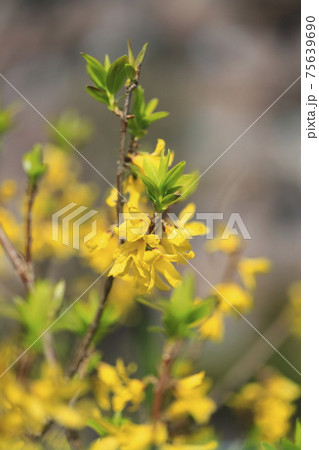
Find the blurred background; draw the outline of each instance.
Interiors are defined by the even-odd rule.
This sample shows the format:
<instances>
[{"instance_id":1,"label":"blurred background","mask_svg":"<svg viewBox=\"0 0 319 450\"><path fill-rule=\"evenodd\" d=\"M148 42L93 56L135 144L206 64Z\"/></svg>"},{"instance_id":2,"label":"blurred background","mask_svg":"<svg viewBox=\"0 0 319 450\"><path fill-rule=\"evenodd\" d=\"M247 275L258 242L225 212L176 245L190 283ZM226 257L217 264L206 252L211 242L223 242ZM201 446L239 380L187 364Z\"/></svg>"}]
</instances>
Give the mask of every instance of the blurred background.
<instances>
[{"instance_id":1,"label":"blurred background","mask_svg":"<svg viewBox=\"0 0 319 450\"><path fill-rule=\"evenodd\" d=\"M0 63L3 75L49 120L70 107L91 120L95 128L93 138L82 153L108 179L114 184L119 134L119 122L84 91L89 81L80 52L88 53L101 60L107 52L112 60L126 52L126 40L129 36L136 53L147 40L149 47L142 69L141 82L148 98L160 97L159 109L169 111L171 116L156 123L142 143L148 149L154 148L158 137L165 139L169 148L175 151L177 161L186 159L189 169L203 171L219 157L270 105L300 75L299 40L300 3L296 0L195 0L127 1L85 0L1 0L0 34L2 43ZM299 279L300 225L300 164L299 159L300 137L300 86L298 81L201 179L197 191L191 199L196 202L198 212L223 212L226 222L233 211L240 214L252 238L246 245L245 255L252 257L262 256L271 259L273 266L272 272L260 278L254 311L246 317L263 333L288 301L287 291L290 284ZM23 179L21 157L33 144L46 139L47 126L41 117L21 99L5 81L0 78L0 91L4 105L19 100L21 107L14 131L4 138L0 160L0 181L6 178ZM199 366L204 367L217 384L260 339L255 331L243 320L227 321L225 341L218 345L208 343L202 348ZM217 256L206 253L203 249L204 239L194 242L196 257L193 263L213 285L218 282L223 269ZM118 331L103 343L106 352L112 356L121 352L126 359L137 352L129 338L136 328ZM257 354L264 353L264 363L275 365L286 376L298 381L298 375L277 355L273 353L266 342L258 343ZM299 340L291 338L281 344L280 350L299 370L300 364ZM82 167L82 181L89 181L99 185L101 205L108 186L84 161L78 160ZM221 409L215 417L218 426L230 440L237 425L230 427L226 412ZM66 279L72 277L75 265L54 269L54 260L49 270L56 276L62 271ZM210 286L199 277L198 293L205 296L210 290ZM276 342L276 335L266 337Z\"/></svg>"}]
</instances>

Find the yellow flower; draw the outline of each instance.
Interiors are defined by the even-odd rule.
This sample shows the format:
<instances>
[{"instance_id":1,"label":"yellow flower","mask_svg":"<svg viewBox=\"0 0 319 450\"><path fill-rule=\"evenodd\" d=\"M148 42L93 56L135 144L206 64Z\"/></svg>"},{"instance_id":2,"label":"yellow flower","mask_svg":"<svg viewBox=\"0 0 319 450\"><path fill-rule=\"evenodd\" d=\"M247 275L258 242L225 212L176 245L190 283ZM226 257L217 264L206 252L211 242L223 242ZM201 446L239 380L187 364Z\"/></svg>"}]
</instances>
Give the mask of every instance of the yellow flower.
<instances>
[{"instance_id":1,"label":"yellow flower","mask_svg":"<svg viewBox=\"0 0 319 450\"><path fill-rule=\"evenodd\" d=\"M0 185L0 203L2 202L6 202L12 198L16 192L17 190L17 184L14 180L8 179L3 181Z\"/></svg>"},{"instance_id":2,"label":"yellow flower","mask_svg":"<svg viewBox=\"0 0 319 450\"><path fill-rule=\"evenodd\" d=\"M204 379L206 373L202 371L196 374L177 381L174 390L175 399L168 408L166 413L168 418L172 420L178 419L188 415L192 416L195 421L200 424L203 424L208 422L212 413L215 411L216 407L215 403L211 398L207 397L207 393L210 388L210 384L207 379Z\"/></svg>"},{"instance_id":3,"label":"yellow flower","mask_svg":"<svg viewBox=\"0 0 319 450\"><path fill-rule=\"evenodd\" d=\"M294 282L290 287L288 292L290 301L289 310L288 310L291 326L291 330L294 335L300 337L301 333L301 286L300 282Z\"/></svg>"},{"instance_id":4,"label":"yellow flower","mask_svg":"<svg viewBox=\"0 0 319 450\"><path fill-rule=\"evenodd\" d=\"M256 274L261 273L267 273L270 271L271 265L269 260L264 258L244 258L239 261L238 266L238 270L244 284L247 289L252 290L256 289Z\"/></svg>"},{"instance_id":5,"label":"yellow flower","mask_svg":"<svg viewBox=\"0 0 319 450\"><path fill-rule=\"evenodd\" d=\"M20 244L21 238L21 230L19 226L17 221L12 213L6 209L0 206L0 222L5 232L11 241L15 243L16 244ZM0 255L3 250L2 251L2 246L0 246Z\"/></svg>"},{"instance_id":6,"label":"yellow flower","mask_svg":"<svg viewBox=\"0 0 319 450\"><path fill-rule=\"evenodd\" d=\"M139 293L151 292L154 286L164 290L168 288L165 279L172 287L176 287L181 281L181 277L172 262L181 262L181 256L175 251L171 254L167 252L159 236L155 234L147 234L151 224L151 219L145 214L141 214L141 218L128 218L119 227L113 228L120 238L126 238L126 240L114 253L114 263L109 274L110 276L119 277L126 281L135 282Z\"/></svg>"},{"instance_id":7,"label":"yellow flower","mask_svg":"<svg viewBox=\"0 0 319 450\"><path fill-rule=\"evenodd\" d=\"M86 246L81 249L83 256L90 266L98 272L101 273L105 271L109 267L110 267L113 261L113 255L118 247L119 243L118 237L111 231L107 231L105 232L100 232L93 238L89 240Z\"/></svg>"},{"instance_id":8,"label":"yellow flower","mask_svg":"<svg viewBox=\"0 0 319 450\"><path fill-rule=\"evenodd\" d=\"M131 160L134 165L138 167L141 173L144 174L144 160L146 159L151 162L153 166L158 168L160 163L160 159L161 155L165 149L166 144L164 140L163 139L159 139L158 138L156 147L153 153L141 152L136 153L130 156ZM171 165L174 159L174 152L171 152L170 155L169 165Z\"/></svg>"},{"instance_id":9,"label":"yellow flower","mask_svg":"<svg viewBox=\"0 0 319 450\"><path fill-rule=\"evenodd\" d=\"M199 329L201 336L205 339L210 339L213 341L218 342L222 340L224 336L224 321L223 314L217 307L213 314L200 325Z\"/></svg>"},{"instance_id":10,"label":"yellow flower","mask_svg":"<svg viewBox=\"0 0 319 450\"><path fill-rule=\"evenodd\" d=\"M250 383L243 387L239 393L234 396L230 403L233 408L240 412L243 410L248 410L252 412L254 422L260 434L260 439L269 442L277 442L288 433L290 426L290 419L295 411L295 407L292 402L299 398L300 394L300 389L298 385L290 380L280 375L273 375L259 383Z\"/></svg>"},{"instance_id":11,"label":"yellow flower","mask_svg":"<svg viewBox=\"0 0 319 450\"><path fill-rule=\"evenodd\" d=\"M225 313L230 313L234 312L233 307L242 313L250 311L253 303L253 299L250 293L246 291L238 285L234 283L222 283L215 286L216 290L212 291L218 298L220 302L219 306L221 311Z\"/></svg>"},{"instance_id":12,"label":"yellow flower","mask_svg":"<svg viewBox=\"0 0 319 450\"><path fill-rule=\"evenodd\" d=\"M187 241L194 236L207 234L208 229L203 223L195 221L189 222L189 220L193 218L195 214L196 208L194 203L190 203L179 213L178 219L174 221L174 225L172 225L165 223L165 231L168 239L170 243L175 245L176 247L189 249L190 245Z\"/></svg>"},{"instance_id":13,"label":"yellow flower","mask_svg":"<svg viewBox=\"0 0 319 450\"><path fill-rule=\"evenodd\" d=\"M134 175L130 175L124 180L123 194L128 197L128 201L137 208L140 208L146 204L147 198L145 194L145 188L143 183L140 179L133 176ZM111 207L116 207L117 202L118 198L118 193L117 189L111 189L110 193L106 200L106 204ZM126 211L126 203L124 206L124 211Z\"/></svg>"},{"instance_id":14,"label":"yellow flower","mask_svg":"<svg viewBox=\"0 0 319 450\"><path fill-rule=\"evenodd\" d=\"M91 405L87 404L83 410L78 404L74 407L70 406L70 400L76 395L81 397L87 390L87 383L80 380L66 380L63 374L62 369L57 366L55 367L45 367L41 374L41 378L29 381L22 385L16 377L10 372L6 373L1 379L0 384L0 401L1 405L0 414L0 433L2 437L7 436L8 438L17 437L26 433L33 433L37 434L41 432L46 423L52 420L61 425L75 429L81 428L85 426L91 410Z\"/></svg>"},{"instance_id":15,"label":"yellow flower","mask_svg":"<svg viewBox=\"0 0 319 450\"><path fill-rule=\"evenodd\" d=\"M134 411L144 399L145 383L138 379L132 379L127 376L135 370L135 367L131 365L125 368L123 361L119 359L114 367L106 363L101 363L98 368L98 378L101 383L97 383L97 394L100 405L105 409L110 409L110 406L116 412L122 411L129 404L131 404ZM112 399L110 399L112 393Z\"/></svg>"},{"instance_id":16,"label":"yellow flower","mask_svg":"<svg viewBox=\"0 0 319 450\"><path fill-rule=\"evenodd\" d=\"M220 251L227 254L231 254L236 252L240 248L241 244L241 240L239 236L230 233L224 225L217 226L217 236L212 239L207 241L206 248L207 252L213 252Z\"/></svg>"},{"instance_id":17,"label":"yellow flower","mask_svg":"<svg viewBox=\"0 0 319 450\"><path fill-rule=\"evenodd\" d=\"M105 423L105 427L110 436L105 437L98 440L91 446L90 450L148 450L153 445L160 446L166 442L167 438L167 431L165 425L159 422L155 424L141 424L125 423L119 427L111 426Z\"/></svg>"}]
</instances>

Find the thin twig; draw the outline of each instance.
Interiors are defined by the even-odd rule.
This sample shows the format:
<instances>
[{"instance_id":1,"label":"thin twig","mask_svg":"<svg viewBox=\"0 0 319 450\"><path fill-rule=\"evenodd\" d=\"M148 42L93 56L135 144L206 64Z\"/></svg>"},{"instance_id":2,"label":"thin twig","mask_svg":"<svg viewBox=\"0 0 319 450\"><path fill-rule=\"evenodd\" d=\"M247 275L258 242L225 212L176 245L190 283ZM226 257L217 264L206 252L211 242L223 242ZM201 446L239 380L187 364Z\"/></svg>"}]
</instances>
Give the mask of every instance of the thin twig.
<instances>
[{"instance_id":1,"label":"thin twig","mask_svg":"<svg viewBox=\"0 0 319 450\"><path fill-rule=\"evenodd\" d=\"M13 267L20 278L27 292L31 290L34 281L32 272L30 272L30 267L26 263L25 259L16 249L6 234L0 222L0 242L8 258L11 262Z\"/></svg>"},{"instance_id":2,"label":"thin twig","mask_svg":"<svg viewBox=\"0 0 319 450\"><path fill-rule=\"evenodd\" d=\"M169 343L164 347L159 373L158 379L155 388L154 399L153 404L152 415L153 423L156 423L160 417L162 407L165 395L166 392L170 385L171 375L171 370L179 351L181 343L179 342L172 342L174 343Z\"/></svg>"},{"instance_id":3,"label":"thin twig","mask_svg":"<svg viewBox=\"0 0 319 450\"><path fill-rule=\"evenodd\" d=\"M94 318L88 329L86 334L80 345L75 357L74 361L68 372L68 376L70 377L74 376L79 369L83 361L85 360L88 350L98 328L104 309L104 307L112 286L114 278L109 276L106 280L103 295L102 295Z\"/></svg>"},{"instance_id":4,"label":"thin twig","mask_svg":"<svg viewBox=\"0 0 319 450\"><path fill-rule=\"evenodd\" d=\"M81 442L79 434L77 430L67 429L66 432L67 439L70 446L71 450L81 450L83 449L82 442Z\"/></svg>"},{"instance_id":5,"label":"thin twig","mask_svg":"<svg viewBox=\"0 0 319 450\"><path fill-rule=\"evenodd\" d=\"M118 164L117 173L117 189L118 193L117 208L118 221L123 209L123 177L125 166L125 161L126 135L127 127L129 116L129 110L132 93L138 85L140 72L140 66L137 68L135 80L133 80L125 90L125 95L123 109L121 116L121 125L120 144Z\"/></svg>"},{"instance_id":6,"label":"thin twig","mask_svg":"<svg viewBox=\"0 0 319 450\"><path fill-rule=\"evenodd\" d=\"M37 189L36 185L31 184L28 190L27 203L27 207L25 224L26 228L25 243L25 259L27 264L30 264L32 260L32 210L34 202Z\"/></svg>"}]
</instances>

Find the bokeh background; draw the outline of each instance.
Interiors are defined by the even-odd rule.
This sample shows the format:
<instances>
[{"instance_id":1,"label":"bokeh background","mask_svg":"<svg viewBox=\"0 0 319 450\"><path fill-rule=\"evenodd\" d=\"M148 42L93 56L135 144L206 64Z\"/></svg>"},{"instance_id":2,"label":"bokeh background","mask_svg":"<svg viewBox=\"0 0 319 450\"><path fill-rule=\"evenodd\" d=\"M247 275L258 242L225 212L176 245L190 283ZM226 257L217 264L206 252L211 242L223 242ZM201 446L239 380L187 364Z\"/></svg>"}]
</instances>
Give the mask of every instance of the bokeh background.
<instances>
[{"instance_id":1,"label":"bokeh background","mask_svg":"<svg viewBox=\"0 0 319 450\"><path fill-rule=\"evenodd\" d=\"M163 0L159 1L63 0L2 0L0 21L1 53L1 72L49 121L67 108L74 108L93 122L95 129L94 137L83 151L84 156L108 179L114 183L120 124L99 104L87 95L84 88L88 79L80 52L86 52L101 60L106 52L113 59L126 52L126 38L130 37L136 52L145 41L150 43L142 71L141 82L145 89L147 98L159 97L161 110L168 110L171 116L156 123L144 140L145 148L152 149L158 137L164 138L170 148L176 152L176 160L187 160L189 168L203 171L219 157L233 142L300 74L299 33L300 3L296 0ZM277 316L288 301L287 289L292 282L299 279L300 227L300 164L299 159L300 137L300 86L298 81L202 178L193 199L201 212L223 212L227 221L231 212L239 212L253 238L246 245L245 256L267 256L273 263L273 272L260 278L255 309L247 318L263 333ZM246 382L254 369L236 365L250 351L258 367L270 362L291 379L298 380L298 375L242 320L230 320L227 324L225 341L218 345L207 343L201 350L200 363L219 386L229 372ZM0 161L0 180L9 177L23 180L21 157L36 142L45 140L48 132L45 122L0 78L0 90L4 105L19 99L21 108L14 131L4 139ZM125 328L106 339L103 345L111 360L120 352L125 359L139 354L144 335L138 337L136 328ZM196 257L194 264L212 284L218 282L222 269L219 257L203 252L203 240L195 241ZM213 418L228 440L236 437L236 425L222 408ZM282 343L279 337L280 350L296 367L300 367L299 341L291 338ZM57 277L61 274L67 279L84 270L75 263L62 267L52 261L47 269L49 276ZM93 182L99 186L101 205L108 185L84 162L80 160L83 170L82 180ZM205 296L211 288L199 277L198 293ZM11 287L7 279L2 282L3 292ZM276 344L278 336L269 334L268 339ZM21 180L20 190L25 187Z\"/></svg>"}]
</instances>

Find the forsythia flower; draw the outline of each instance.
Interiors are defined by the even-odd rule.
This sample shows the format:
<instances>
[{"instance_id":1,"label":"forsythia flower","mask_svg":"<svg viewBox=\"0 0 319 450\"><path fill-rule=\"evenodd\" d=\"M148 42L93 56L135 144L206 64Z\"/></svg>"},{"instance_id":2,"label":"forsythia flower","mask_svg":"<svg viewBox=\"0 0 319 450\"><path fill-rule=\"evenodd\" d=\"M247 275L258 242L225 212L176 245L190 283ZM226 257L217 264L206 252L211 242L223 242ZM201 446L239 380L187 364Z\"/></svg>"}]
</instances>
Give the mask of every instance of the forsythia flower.
<instances>
[{"instance_id":1,"label":"forsythia flower","mask_svg":"<svg viewBox=\"0 0 319 450\"><path fill-rule=\"evenodd\" d=\"M216 410L216 406L213 400L207 397L207 393L210 388L210 383L206 380L204 380L205 372L203 371L193 375L192 375L177 381L173 390L175 399L168 408L166 414L168 418L173 420L190 415L198 424L203 424L208 422L212 413Z\"/></svg>"},{"instance_id":2,"label":"forsythia flower","mask_svg":"<svg viewBox=\"0 0 319 450\"><path fill-rule=\"evenodd\" d=\"M240 248L241 244L241 240L239 236L230 233L222 224L217 227L217 236L210 240L206 244L206 250L209 252L213 252L220 251L226 254L231 254L236 252Z\"/></svg>"},{"instance_id":3,"label":"forsythia flower","mask_svg":"<svg viewBox=\"0 0 319 450\"><path fill-rule=\"evenodd\" d=\"M234 313L233 307L240 312L243 313L250 311L253 301L251 294L235 283L222 283L216 285L213 294L217 295L217 303L213 312L213 314L202 322L199 327L199 331L203 339L211 339L212 341L219 342L224 337L224 316Z\"/></svg>"},{"instance_id":4,"label":"forsythia flower","mask_svg":"<svg viewBox=\"0 0 319 450\"><path fill-rule=\"evenodd\" d=\"M242 258L238 264L238 270L244 284L247 289L252 290L256 289L256 274L261 273L266 273L270 271L271 266L270 261L264 258Z\"/></svg>"},{"instance_id":5,"label":"forsythia flower","mask_svg":"<svg viewBox=\"0 0 319 450\"><path fill-rule=\"evenodd\" d=\"M10 179L8 179L3 181L0 185L0 203L4 203L11 199L13 197L17 190L17 185L15 181Z\"/></svg>"},{"instance_id":6,"label":"forsythia flower","mask_svg":"<svg viewBox=\"0 0 319 450\"><path fill-rule=\"evenodd\" d=\"M82 248L82 252L83 256L90 266L99 273L103 273L106 269L112 265L114 253L118 247L119 243L118 238L112 231L107 231L103 232L100 232L94 237L88 241L87 245Z\"/></svg>"},{"instance_id":7,"label":"forsythia flower","mask_svg":"<svg viewBox=\"0 0 319 450\"><path fill-rule=\"evenodd\" d=\"M155 225L155 233L156 233L156 226L147 214L136 211L133 205L128 205L130 212L125 214L126 220L118 227L114 227L114 232L119 235L119 238L127 240L114 252L115 262L109 274L115 277L119 277L129 281L136 281L139 293L150 292L154 286L166 291L168 287L164 280L166 280L172 287L176 287L181 281L181 277L172 262L177 262L185 264L186 260L194 257L189 241L189 237L206 233L206 228L203 224L196 222L187 222L195 214L195 206L191 204L183 210L179 217L177 225L172 225L164 222L163 227L164 234L161 237L151 232ZM187 238L182 234L187 233Z\"/></svg>"},{"instance_id":8,"label":"forsythia flower","mask_svg":"<svg viewBox=\"0 0 319 450\"><path fill-rule=\"evenodd\" d=\"M161 444L165 443L167 439L167 431L165 425L159 422L155 424L142 424L124 423L123 425L117 426L112 425L105 422L104 427L107 432L108 432L109 436L99 439L91 446L90 450L149 450L154 445L160 448Z\"/></svg>"},{"instance_id":9,"label":"forsythia flower","mask_svg":"<svg viewBox=\"0 0 319 450\"><path fill-rule=\"evenodd\" d=\"M288 293L290 301L289 310L289 315L291 323L291 329L293 334L300 337L301 333L301 286L300 282L296 282L291 285Z\"/></svg>"},{"instance_id":10,"label":"forsythia flower","mask_svg":"<svg viewBox=\"0 0 319 450\"><path fill-rule=\"evenodd\" d=\"M27 386L20 384L14 375L9 372L4 375L0 382L0 401L1 405L0 410L0 427L1 435L10 438L25 434L25 432L39 434L47 422L53 420L61 425L74 429L78 429L85 426L88 418L89 410L82 411L69 405L70 400L76 395L83 395L87 389L87 385L83 381L77 380L65 380L62 371L59 367L46 367L42 374L42 378L30 381Z\"/></svg>"},{"instance_id":11,"label":"forsythia flower","mask_svg":"<svg viewBox=\"0 0 319 450\"><path fill-rule=\"evenodd\" d=\"M233 307L243 313L250 311L253 303L253 299L250 293L246 291L238 285L234 283L222 283L215 286L216 290L216 294L220 303L219 307L222 312L227 313L231 313L234 311Z\"/></svg>"},{"instance_id":12,"label":"forsythia flower","mask_svg":"<svg viewBox=\"0 0 319 450\"><path fill-rule=\"evenodd\" d=\"M210 339L213 341L218 342L222 340L224 336L224 315L217 307L213 314L201 324L199 329L201 336L205 339Z\"/></svg>"},{"instance_id":13,"label":"forsythia flower","mask_svg":"<svg viewBox=\"0 0 319 450\"><path fill-rule=\"evenodd\" d=\"M158 138L156 147L153 153L141 152L134 154L130 156L132 163L140 169L141 173L145 174L144 173L144 160L146 159L150 161L154 166L159 167L161 154L164 152L166 144L164 140L163 139L159 139ZM174 159L174 152L170 153L169 165L171 165Z\"/></svg>"},{"instance_id":14,"label":"forsythia flower","mask_svg":"<svg viewBox=\"0 0 319 450\"><path fill-rule=\"evenodd\" d=\"M116 412L122 411L128 404L133 404L133 409L137 408L144 398L145 383L138 379L133 379L129 378L128 374L135 370L135 366L129 365L126 369L122 360L118 359L115 367L105 363L101 363L98 368L98 381L96 387L98 400L100 404L104 409L109 409L111 408Z\"/></svg>"},{"instance_id":15,"label":"forsythia flower","mask_svg":"<svg viewBox=\"0 0 319 450\"><path fill-rule=\"evenodd\" d=\"M175 254L171 255L165 252L165 248L161 245L159 236L154 234L146 234L151 224L151 219L145 215L145 217L128 219L114 230L121 237L126 236L126 240L114 253L114 257L115 261L110 271L109 275L122 278L127 281L136 280L139 292L150 292L155 285L161 289L166 288L166 286L160 275L161 275L168 281L171 286L175 287L181 282L181 277L171 262L180 260L179 255Z\"/></svg>"},{"instance_id":16,"label":"forsythia flower","mask_svg":"<svg viewBox=\"0 0 319 450\"><path fill-rule=\"evenodd\" d=\"M292 381L280 375L274 375L260 383L250 383L243 387L239 393L235 395L230 404L233 408L239 411L248 410L252 412L254 422L260 434L260 439L270 442L276 442L286 435L290 427L289 421L295 410L295 406L291 403L300 397L300 389L298 385Z\"/></svg>"},{"instance_id":17,"label":"forsythia flower","mask_svg":"<svg viewBox=\"0 0 319 450\"><path fill-rule=\"evenodd\" d=\"M4 208L0 206L0 222L5 232L11 241L16 243L20 241L21 237L21 231L19 225L14 216L11 212ZM0 255L3 251L2 246L0 246Z\"/></svg>"},{"instance_id":18,"label":"forsythia flower","mask_svg":"<svg viewBox=\"0 0 319 450\"><path fill-rule=\"evenodd\" d=\"M178 221L174 221L174 225L172 225L165 223L165 232L167 236L167 245L171 244L175 246L181 250L190 250L191 248L189 241L193 236L204 235L207 231L207 227L203 223L195 221L189 222L189 220L193 218L195 214L196 208L194 203L190 203L182 210L178 217Z\"/></svg>"},{"instance_id":19,"label":"forsythia flower","mask_svg":"<svg viewBox=\"0 0 319 450\"><path fill-rule=\"evenodd\" d=\"M134 205L135 208L145 208L146 206L147 199L143 182L138 178L134 177L133 175L129 175L124 181L123 192L124 195L128 196L128 200L130 204ZM110 193L106 200L106 204L111 207L116 207L117 202L118 198L118 191L112 188ZM126 204L124 204L123 212L127 212Z\"/></svg>"}]
</instances>

